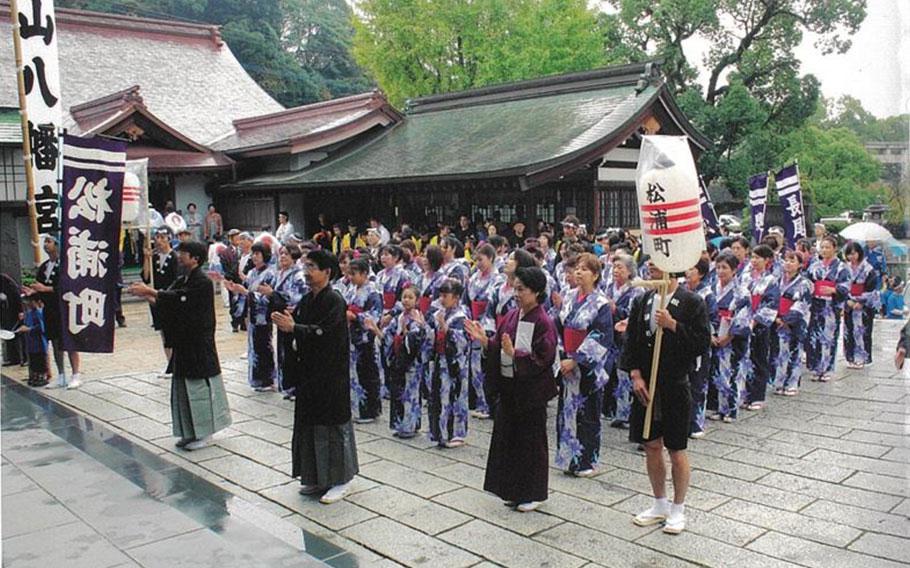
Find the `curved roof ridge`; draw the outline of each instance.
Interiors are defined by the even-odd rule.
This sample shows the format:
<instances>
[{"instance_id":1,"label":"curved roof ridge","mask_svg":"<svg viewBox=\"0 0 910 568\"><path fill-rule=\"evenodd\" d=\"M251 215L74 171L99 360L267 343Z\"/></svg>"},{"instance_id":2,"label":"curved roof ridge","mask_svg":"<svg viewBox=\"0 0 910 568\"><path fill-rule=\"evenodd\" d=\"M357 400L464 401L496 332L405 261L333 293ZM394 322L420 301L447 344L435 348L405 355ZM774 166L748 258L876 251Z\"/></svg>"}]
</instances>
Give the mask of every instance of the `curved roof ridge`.
<instances>
[{"instance_id":1,"label":"curved roof ridge","mask_svg":"<svg viewBox=\"0 0 910 568\"><path fill-rule=\"evenodd\" d=\"M408 114L415 114L475 105L579 91L592 90L608 86L619 86L637 83L645 73L657 74L657 69L662 60L651 61L606 67L587 71L549 75L544 77L503 83L448 93L424 96L407 100L405 109Z\"/></svg>"}]
</instances>

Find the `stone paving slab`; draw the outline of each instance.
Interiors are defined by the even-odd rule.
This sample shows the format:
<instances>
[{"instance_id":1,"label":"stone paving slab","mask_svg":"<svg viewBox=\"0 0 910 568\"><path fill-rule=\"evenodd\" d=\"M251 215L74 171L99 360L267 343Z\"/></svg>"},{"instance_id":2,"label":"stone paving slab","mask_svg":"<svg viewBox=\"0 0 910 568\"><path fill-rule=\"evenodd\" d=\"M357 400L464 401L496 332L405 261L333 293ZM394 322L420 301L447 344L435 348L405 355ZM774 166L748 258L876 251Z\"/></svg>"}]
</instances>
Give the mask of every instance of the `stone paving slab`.
<instances>
[{"instance_id":1,"label":"stone paving slab","mask_svg":"<svg viewBox=\"0 0 910 568\"><path fill-rule=\"evenodd\" d=\"M416 566L435 565L455 568L472 566L482 559L465 550L424 534L411 528L384 517L378 517L356 525L341 532L342 535L366 546L406 566ZM448 540L445 536L445 532L441 539Z\"/></svg>"},{"instance_id":2,"label":"stone paving slab","mask_svg":"<svg viewBox=\"0 0 910 568\"><path fill-rule=\"evenodd\" d=\"M455 508L443 506L434 502L423 499L390 486L382 485L373 489L355 494L347 499L352 502L376 513L389 518L432 536L470 521L472 516L458 512Z\"/></svg>"},{"instance_id":3,"label":"stone paving slab","mask_svg":"<svg viewBox=\"0 0 910 568\"><path fill-rule=\"evenodd\" d=\"M480 520L474 520L467 524L442 534L440 539L463 548L489 559L502 566L520 568L531 566L545 566L549 568L573 568L581 566L587 562L580 557L568 554L530 539L500 528Z\"/></svg>"},{"instance_id":4,"label":"stone paving slab","mask_svg":"<svg viewBox=\"0 0 910 568\"><path fill-rule=\"evenodd\" d=\"M619 538L608 535L585 526L572 523L565 523L535 536L534 540L551 547L591 560L601 566L620 568L626 568L630 566L651 566L665 568L690 568L696 565L685 561ZM587 563L586 567L593 565Z\"/></svg>"},{"instance_id":5,"label":"stone paving slab","mask_svg":"<svg viewBox=\"0 0 910 568\"><path fill-rule=\"evenodd\" d=\"M753 550L791 562L812 568L855 568L859 566L866 568L898 568L905 565L900 563L859 554L852 551L825 545L774 532L769 532L749 545L748 549Z\"/></svg>"},{"instance_id":6,"label":"stone paving slab","mask_svg":"<svg viewBox=\"0 0 910 568\"><path fill-rule=\"evenodd\" d=\"M910 539L910 520L907 515L887 513L823 500L818 500L801 511L802 514L812 517L842 523L862 530L898 536L904 539Z\"/></svg>"}]
</instances>

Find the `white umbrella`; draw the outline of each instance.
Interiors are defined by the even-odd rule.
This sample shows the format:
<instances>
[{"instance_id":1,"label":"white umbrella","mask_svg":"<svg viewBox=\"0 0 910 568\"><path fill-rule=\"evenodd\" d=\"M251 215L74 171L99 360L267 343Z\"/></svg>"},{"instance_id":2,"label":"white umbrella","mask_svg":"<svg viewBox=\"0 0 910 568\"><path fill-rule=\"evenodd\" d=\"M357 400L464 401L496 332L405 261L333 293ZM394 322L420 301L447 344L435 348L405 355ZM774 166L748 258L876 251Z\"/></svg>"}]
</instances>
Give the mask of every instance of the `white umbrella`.
<instances>
[{"instance_id":1,"label":"white umbrella","mask_svg":"<svg viewBox=\"0 0 910 568\"><path fill-rule=\"evenodd\" d=\"M840 236L848 240L859 241L886 241L894 238L887 229L877 223L869 222L858 222L848 226L840 232Z\"/></svg>"}]
</instances>

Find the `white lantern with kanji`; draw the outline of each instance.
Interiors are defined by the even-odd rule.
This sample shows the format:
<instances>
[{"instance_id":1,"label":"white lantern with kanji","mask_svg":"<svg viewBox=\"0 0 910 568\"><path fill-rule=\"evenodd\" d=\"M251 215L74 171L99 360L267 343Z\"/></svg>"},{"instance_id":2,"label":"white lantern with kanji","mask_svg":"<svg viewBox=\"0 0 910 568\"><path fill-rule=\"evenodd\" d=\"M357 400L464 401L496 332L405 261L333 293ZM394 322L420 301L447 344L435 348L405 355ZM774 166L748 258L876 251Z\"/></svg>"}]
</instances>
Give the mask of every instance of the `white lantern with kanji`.
<instances>
[{"instance_id":1,"label":"white lantern with kanji","mask_svg":"<svg viewBox=\"0 0 910 568\"><path fill-rule=\"evenodd\" d=\"M644 250L658 268L665 272L678 273L693 267L698 262L705 247L705 242L700 205L700 193L697 172L687 138L683 136L643 136L636 175L636 182Z\"/></svg>"}]
</instances>

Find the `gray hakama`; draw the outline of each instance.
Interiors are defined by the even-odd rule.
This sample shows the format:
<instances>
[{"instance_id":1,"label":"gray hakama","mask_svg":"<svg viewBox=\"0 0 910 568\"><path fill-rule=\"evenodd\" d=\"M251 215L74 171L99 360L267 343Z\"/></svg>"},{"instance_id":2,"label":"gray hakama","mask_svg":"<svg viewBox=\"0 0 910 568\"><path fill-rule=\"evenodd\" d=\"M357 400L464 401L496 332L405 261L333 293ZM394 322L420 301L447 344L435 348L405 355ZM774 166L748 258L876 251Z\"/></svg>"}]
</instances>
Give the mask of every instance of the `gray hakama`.
<instances>
[{"instance_id":1,"label":"gray hakama","mask_svg":"<svg viewBox=\"0 0 910 568\"><path fill-rule=\"evenodd\" d=\"M294 437L295 472L300 478L301 484L328 487L346 483L356 475L359 469L356 446L352 421L339 425L302 425Z\"/></svg>"},{"instance_id":2,"label":"gray hakama","mask_svg":"<svg viewBox=\"0 0 910 568\"><path fill-rule=\"evenodd\" d=\"M200 440L230 426L232 421L222 378L220 374L206 379L192 379L173 377L171 385L171 406L173 435L183 439Z\"/></svg>"}]
</instances>

